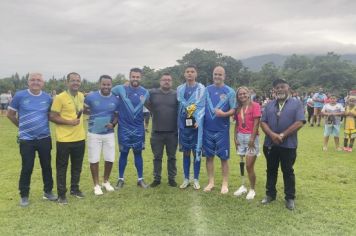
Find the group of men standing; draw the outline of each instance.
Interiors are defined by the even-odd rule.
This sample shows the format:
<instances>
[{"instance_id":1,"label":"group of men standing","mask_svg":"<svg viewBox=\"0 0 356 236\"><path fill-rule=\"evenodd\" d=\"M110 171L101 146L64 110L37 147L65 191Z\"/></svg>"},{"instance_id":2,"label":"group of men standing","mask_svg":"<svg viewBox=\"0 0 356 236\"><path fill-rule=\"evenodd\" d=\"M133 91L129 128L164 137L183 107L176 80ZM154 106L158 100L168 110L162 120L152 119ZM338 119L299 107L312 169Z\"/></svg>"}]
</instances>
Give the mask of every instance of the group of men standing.
<instances>
[{"instance_id":1,"label":"group of men standing","mask_svg":"<svg viewBox=\"0 0 356 236\"><path fill-rule=\"evenodd\" d=\"M222 195L228 193L228 160L230 156L230 117L235 114L236 104L236 92L224 83L226 70L218 65L213 72L213 84L206 87L197 81L197 68L193 65L188 65L183 72L186 82L178 87L176 91L172 89L173 78L167 72L160 77L160 87L149 91L141 86L142 72L138 67L130 70L128 85L118 85L112 88L112 78L106 74L99 78L99 90L91 93L85 97L79 90L81 82L80 74L73 72L67 75L67 90L56 96L53 101L49 95L41 90L45 84L42 75L38 73L30 73L28 81L28 89L17 92L9 108L8 118L19 128L20 151L22 158L22 168L19 185L22 206L27 206L31 179L36 150L38 152L42 169L44 184L44 199L57 200L56 196L52 192L53 185L51 165L51 140L49 121L55 122L56 144L56 161L58 203L67 204L66 191L66 176L69 159L71 160L71 177L70 194L78 198L84 197L79 187L80 177L85 149L85 135L82 112L89 115L87 140L89 161L94 185L94 195L103 195L102 187L107 191L124 188L125 181L124 174L130 149L132 149L137 173L137 186L144 188L148 187L143 178L143 161L142 152L145 147L145 135L143 107L147 107L152 112L152 122L151 147L154 155L153 166L154 181L149 185L154 188L161 183L162 160L164 148L167 154L168 184L173 187L177 186L175 179L177 173L176 162L176 150L179 143L179 150L183 152L183 165L184 179L179 188L184 189L191 185L190 176L191 156L193 156L194 177L192 183L194 189L200 189L199 180L201 157L205 155L209 182L203 191L208 192L215 188L214 177L214 156L218 156L221 160L223 180L221 190ZM275 187L279 162L281 162L285 180L286 206L290 209L294 208L294 177L293 166L296 155L296 133L304 120L304 112L300 113L299 104L289 100L287 82L280 80L273 86L277 86L277 102L283 102L279 106L279 110L275 112L276 105L270 106L262 117L262 128L267 135L264 150L267 161L267 195L261 203L267 204L276 198ZM109 182L110 174L115 157L115 145L114 128L116 124L119 144L118 179L115 189ZM101 187L99 181L99 161L102 152L105 160L104 178ZM287 202L293 200L292 204Z\"/></svg>"}]
</instances>

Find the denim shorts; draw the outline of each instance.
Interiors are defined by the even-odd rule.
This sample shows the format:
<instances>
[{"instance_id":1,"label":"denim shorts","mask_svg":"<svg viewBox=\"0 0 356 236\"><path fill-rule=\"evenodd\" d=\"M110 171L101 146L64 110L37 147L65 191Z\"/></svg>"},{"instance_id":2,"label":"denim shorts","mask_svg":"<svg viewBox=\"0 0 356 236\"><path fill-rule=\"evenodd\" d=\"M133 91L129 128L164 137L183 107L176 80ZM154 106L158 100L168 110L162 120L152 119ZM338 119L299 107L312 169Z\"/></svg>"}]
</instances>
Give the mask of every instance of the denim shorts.
<instances>
[{"instance_id":1,"label":"denim shorts","mask_svg":"<svg viewBox=\"0 0 356 236\"><path fill-rule=\"evenodd\" d=\"M238 155L243 156L247 155L252 156L256 156L256 157L260 154L259 151L259 136L257 135L254 142L255 146L255 150L249 150L248 145L251 135L252 134L248 134L238 133L237 136L237 138L239 142L239 144L237 152Z\"/></svg>"},{"instance_id":2,"label":"denim shorts","mask_svg":"<svg viewBox=\"0 0 356 236\"><path fill-rule=\"evenodd\" d=\"M330 125L326 124L324 128L324 137L326 137L330 136L339 137L340 129L340 124L338 125Z\"/></svg>"}]
</instances>

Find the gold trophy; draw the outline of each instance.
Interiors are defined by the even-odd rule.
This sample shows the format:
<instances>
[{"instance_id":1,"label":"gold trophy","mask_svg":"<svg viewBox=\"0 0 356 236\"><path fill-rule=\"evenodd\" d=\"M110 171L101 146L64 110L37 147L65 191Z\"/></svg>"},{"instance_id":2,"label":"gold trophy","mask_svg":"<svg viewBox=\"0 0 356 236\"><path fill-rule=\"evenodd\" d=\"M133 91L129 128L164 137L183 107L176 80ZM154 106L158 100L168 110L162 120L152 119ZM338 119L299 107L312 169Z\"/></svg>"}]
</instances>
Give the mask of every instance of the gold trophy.
<instances>
[{"instance_id":1,"label":"gold trophy","mask_svg":"<svg viewBox=\"0 0 356 236\"><path fill-rule=\"evenodd\" d=\"M194 104L192 104L187 107L186 106L186 110L187 116L185 122L185 127L188 128L194 128L195 120L194 116L193 118L193 113L194 113L196 109L196 105Z\"/></svg>"}]
</instances>

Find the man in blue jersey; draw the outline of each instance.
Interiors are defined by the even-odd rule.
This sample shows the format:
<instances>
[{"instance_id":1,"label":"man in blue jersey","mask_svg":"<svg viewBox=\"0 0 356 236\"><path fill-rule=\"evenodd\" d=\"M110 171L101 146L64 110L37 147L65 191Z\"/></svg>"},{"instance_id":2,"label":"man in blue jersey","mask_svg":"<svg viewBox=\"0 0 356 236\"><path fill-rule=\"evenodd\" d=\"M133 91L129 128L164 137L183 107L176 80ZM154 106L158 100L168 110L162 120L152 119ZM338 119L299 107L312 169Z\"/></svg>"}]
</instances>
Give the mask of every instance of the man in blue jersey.
<instances>
[{"instance_id":1,"label":"man in blue jersey","mask_svg":"<svg viewBox=\"0 0 356 236\"><path fill-rule=\"evenodd\" d=\"M206 100L204 124L203 139L203 155L207 157L206 166L209 180L208 184L204 189L205 193L211 191L214 187L214 155L218 156L221 160L222 172L223 178L221 190L222 195L228 193L228 175L229 169L228 162L230 151L230 139L229 132L230 124L229 117L234 114L236 105L236 96L234 90L228 86L224 84L225 76L225 71L223 67L217 66L213 72L213 81L214 83L206 88L207 92Z\"/></svg>"},{"instance_id":2,"label":"man in blue jersey","mask_svg":"<svg viewBox=\"0 0 356 236\"><path fill-rule=\"evenodd\" d=\"M178 116L179 140L179 148L183 153L183 160L184 180L180 187L181 189L185 189L190 185L189 178L190 166L191 162L190 153L193 152L194 160L194 179L193 186L196 190L200 189L199 179L201 151L202 145L203 123L205 108L205 97L206 95L205 86L200 83L196 82L197 74L197 68L193 65L188 65L185 70L184 75L186 82L177 88L177 98L179 103Z\"/></svg>"},{"instance_id":3,"label":"man in blue jersey","mask_svg":"<svg viewBox=\"0 0 356 236\"><path fill-rule=\"evenodd\" d=\"M102 187L107 191L114 191L114 188L110 184L109 179L115 157L115 143L114 128L117 123L117 111L118 99L111 93L112 83L112 78L107 75L102 75L99 80L99 90L91 93L87 95L84 101L85 113L89 115L87 140L88 148L88 153L91 171L94 184L94 195L102 195L103 192L99 183L99 161L102 152L105 161L104 176Z\"/></svg>"},{"instance_id":4,"label":"man in blue jersey","mask_svg":"<svg viewBox=\"0 0 356 236\"><path fill-rule=\"evenodd\" d=\"M28 198L29 194L31 177L34 165L35 155L37 150L39 156L44 185L44 193L43 198L53 201L57 200L57 198L52 192L53 184L51 162L51 148L52 148L48 117L49 112L52 101L51 97L46 93L42 91L44 84L43 76L39 73L30 73L28 80L28 85L29 89L18 91L11 102L7 116L15 126L19 127L19 142L20 152L22 159L22 168L19 183L20 197L21 195L20 205L24 207L28 206L29 202Z\"/></svg>"},{"instance_id":5,"label":"man in blue jersey","mask_svg":"<svg viewBox=\"0 0 356 236\"><path fill-rule=\"evenodd\" d=\"M120 154L118 167L119 169L119 176L116 189L121 189L124 185L124 172L126 167L129 150L132 149L134 154L134 160L137 171L138 177L137 185L143 188L148 188L143 179L143 165L142 150L144 149L145 139L144 121L143 112L143 106L149 96L149 92L140 85L142 74L142 70L138 68L134 68L130 70L129 79L129 85L117 85L112 89L112 93L117 96L119 101L118 110L118 137Z\"/></svg>"},{"instance_id":6,"label":"man in blue jersey","mask_svg":"<svg viewBox=\"0 0 356 236\"><path fill-rule=\"evenodd\" d=\"M319 88L319 91L313 95L312 99L314 103L313 103L314 108L314 112L313 121L311 125L312 126L317 123L318 126L320 126L321 118L321 111L324 105L325 101L327 98L327 97L324 92L323 88Z\"/></svg>"}]
</instances>

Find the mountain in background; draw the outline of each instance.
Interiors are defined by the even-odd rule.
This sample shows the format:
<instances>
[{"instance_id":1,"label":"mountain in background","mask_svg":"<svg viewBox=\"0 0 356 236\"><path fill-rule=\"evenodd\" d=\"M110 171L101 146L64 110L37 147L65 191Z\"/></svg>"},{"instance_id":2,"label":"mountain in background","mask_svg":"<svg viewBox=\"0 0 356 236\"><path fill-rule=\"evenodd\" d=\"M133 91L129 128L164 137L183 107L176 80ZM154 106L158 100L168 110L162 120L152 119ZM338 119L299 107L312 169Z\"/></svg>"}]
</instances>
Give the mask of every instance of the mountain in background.
<instances>
[{"instance_id":1,"label":"mountain in background","mask_svg":"<svg viewBox=\"0 0 356 236\"><path fill-rule=\"evenodd\" d=\"M255 56L244 59L240 59L244 66L248 67L251 71L255 71L255 72L260 70L264 64L271 62L272 62L277 66L279 67L283 65L286 59L291 55L271 54L264 54L266 55ZM354 64L356 64L356 54L343 54L342 56L341 54L341 59L350 61ZM312 58L320 55L304 55L311 58ZM296 55L300 55L302 54L298 54Z\"/></svg>"}]
</instances>

